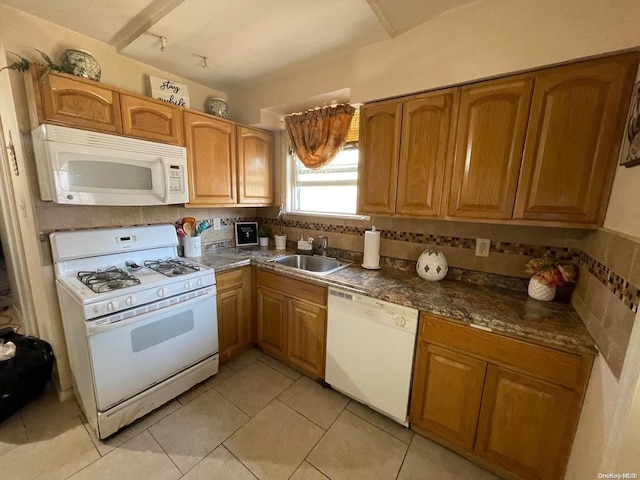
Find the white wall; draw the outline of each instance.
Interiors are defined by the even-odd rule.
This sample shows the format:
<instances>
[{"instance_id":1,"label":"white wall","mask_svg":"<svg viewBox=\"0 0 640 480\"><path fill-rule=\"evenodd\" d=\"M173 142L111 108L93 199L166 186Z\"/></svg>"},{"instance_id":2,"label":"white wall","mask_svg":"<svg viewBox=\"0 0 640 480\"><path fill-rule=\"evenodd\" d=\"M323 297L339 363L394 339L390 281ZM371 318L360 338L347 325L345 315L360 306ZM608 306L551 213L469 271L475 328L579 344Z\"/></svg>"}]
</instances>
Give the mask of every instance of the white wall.
<instances>
[{"instance_id":1,"label":"white wall","mask_svg":"<svg viewBox=\"0 0 640 480\"><path fill-rule=\"evenodd\" d=\"M289 103L338 89L351 88L351 102L364 102L443 86L627 48L640 45L640 3L636 0L482 0L441 15L391 40L361 49L352 54L333 59L315 67L297 71L229 91L229 102L237 119L245 123L260 122L260 109Z\"/></svg>"}]
</instances>

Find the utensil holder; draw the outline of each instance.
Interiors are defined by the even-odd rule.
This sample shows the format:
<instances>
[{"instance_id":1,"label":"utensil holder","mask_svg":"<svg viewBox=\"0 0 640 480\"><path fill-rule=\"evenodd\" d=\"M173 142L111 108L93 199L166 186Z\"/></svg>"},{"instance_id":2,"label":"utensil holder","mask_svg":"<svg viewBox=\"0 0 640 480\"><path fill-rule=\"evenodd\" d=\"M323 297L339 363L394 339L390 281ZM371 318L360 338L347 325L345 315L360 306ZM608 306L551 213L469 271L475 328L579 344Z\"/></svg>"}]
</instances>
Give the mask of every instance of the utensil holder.
<instances>
[{"instance_id":1,"label":"utensil holder","mask_svg":"<svg viewBox=\"0 0 640 480\"><path fill-rule=\"evenodd\" d=\"M184 255L187 257L200 257L202 253L201 237L183 237Z\"/></svg>"}]
</instances>

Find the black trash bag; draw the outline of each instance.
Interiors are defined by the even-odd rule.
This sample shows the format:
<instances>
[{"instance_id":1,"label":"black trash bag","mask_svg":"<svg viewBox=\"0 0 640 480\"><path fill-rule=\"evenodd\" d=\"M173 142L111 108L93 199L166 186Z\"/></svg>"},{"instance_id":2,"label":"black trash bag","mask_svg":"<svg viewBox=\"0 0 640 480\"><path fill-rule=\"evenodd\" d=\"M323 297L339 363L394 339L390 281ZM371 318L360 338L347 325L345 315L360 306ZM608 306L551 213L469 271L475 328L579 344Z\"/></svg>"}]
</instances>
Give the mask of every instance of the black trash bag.
<instances>
[{"instance_id":1,"label":"black trash bag","mask_svg":"<svg viewBox=\"0 0 640 480\"><path fill-rule=\"evenodd\" d=\"M14 357L8 360L0 361L0 423L23 406L40 395L44 389L51 376L54 360L54 356L50 344L43 340L34 337L16 333L12 327L0 329L0 337L6 342L12 341L16 346L16 352Z\"/></svg>"}]
</instances>

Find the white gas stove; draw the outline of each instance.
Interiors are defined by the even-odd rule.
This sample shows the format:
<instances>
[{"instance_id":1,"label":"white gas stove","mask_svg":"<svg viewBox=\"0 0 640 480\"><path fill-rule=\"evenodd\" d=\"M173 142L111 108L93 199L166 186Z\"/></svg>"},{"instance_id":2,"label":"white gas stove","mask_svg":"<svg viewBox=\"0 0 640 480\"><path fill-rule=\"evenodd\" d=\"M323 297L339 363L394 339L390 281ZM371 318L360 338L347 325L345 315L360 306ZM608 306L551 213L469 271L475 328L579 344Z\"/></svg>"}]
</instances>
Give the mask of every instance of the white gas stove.
<instances>
[{"instance_id":1,"label":"white gas stove","mask_svg":"<svg viewBox=\"0 0 640 480\"><path fill-rule=\"evenodd\" d=\"M58 293L76 394L87 417L100 438L104 438L218 371L218 349L215 275L212 268L177 257L177 236L173 225L62 232L51 234L51 241Z\"/></svg>"}]
</instances>

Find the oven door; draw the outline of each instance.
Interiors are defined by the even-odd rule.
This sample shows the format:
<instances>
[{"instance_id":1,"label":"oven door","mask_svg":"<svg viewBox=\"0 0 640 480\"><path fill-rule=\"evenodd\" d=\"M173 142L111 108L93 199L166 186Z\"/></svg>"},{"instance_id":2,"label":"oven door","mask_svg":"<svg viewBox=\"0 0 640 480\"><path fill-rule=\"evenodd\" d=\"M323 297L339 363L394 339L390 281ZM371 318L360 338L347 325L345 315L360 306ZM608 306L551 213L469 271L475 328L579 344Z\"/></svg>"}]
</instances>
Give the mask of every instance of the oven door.
<instances>
[{"instance_id":1,"label":"oven door","mask_svg":"<svg viewBox=\"0 0 640 480\"><path fill-rule=\"evenodd\" d=\"M217 315L215 295L217 291L213 287L207 294L158 311L148 313L112 324L102 325L92 324L88 329L89 335L88 340L94 378L94 384L98 410L102 411L166 379L192 365L218 352Z\"/></svg>"}]
</instances>

